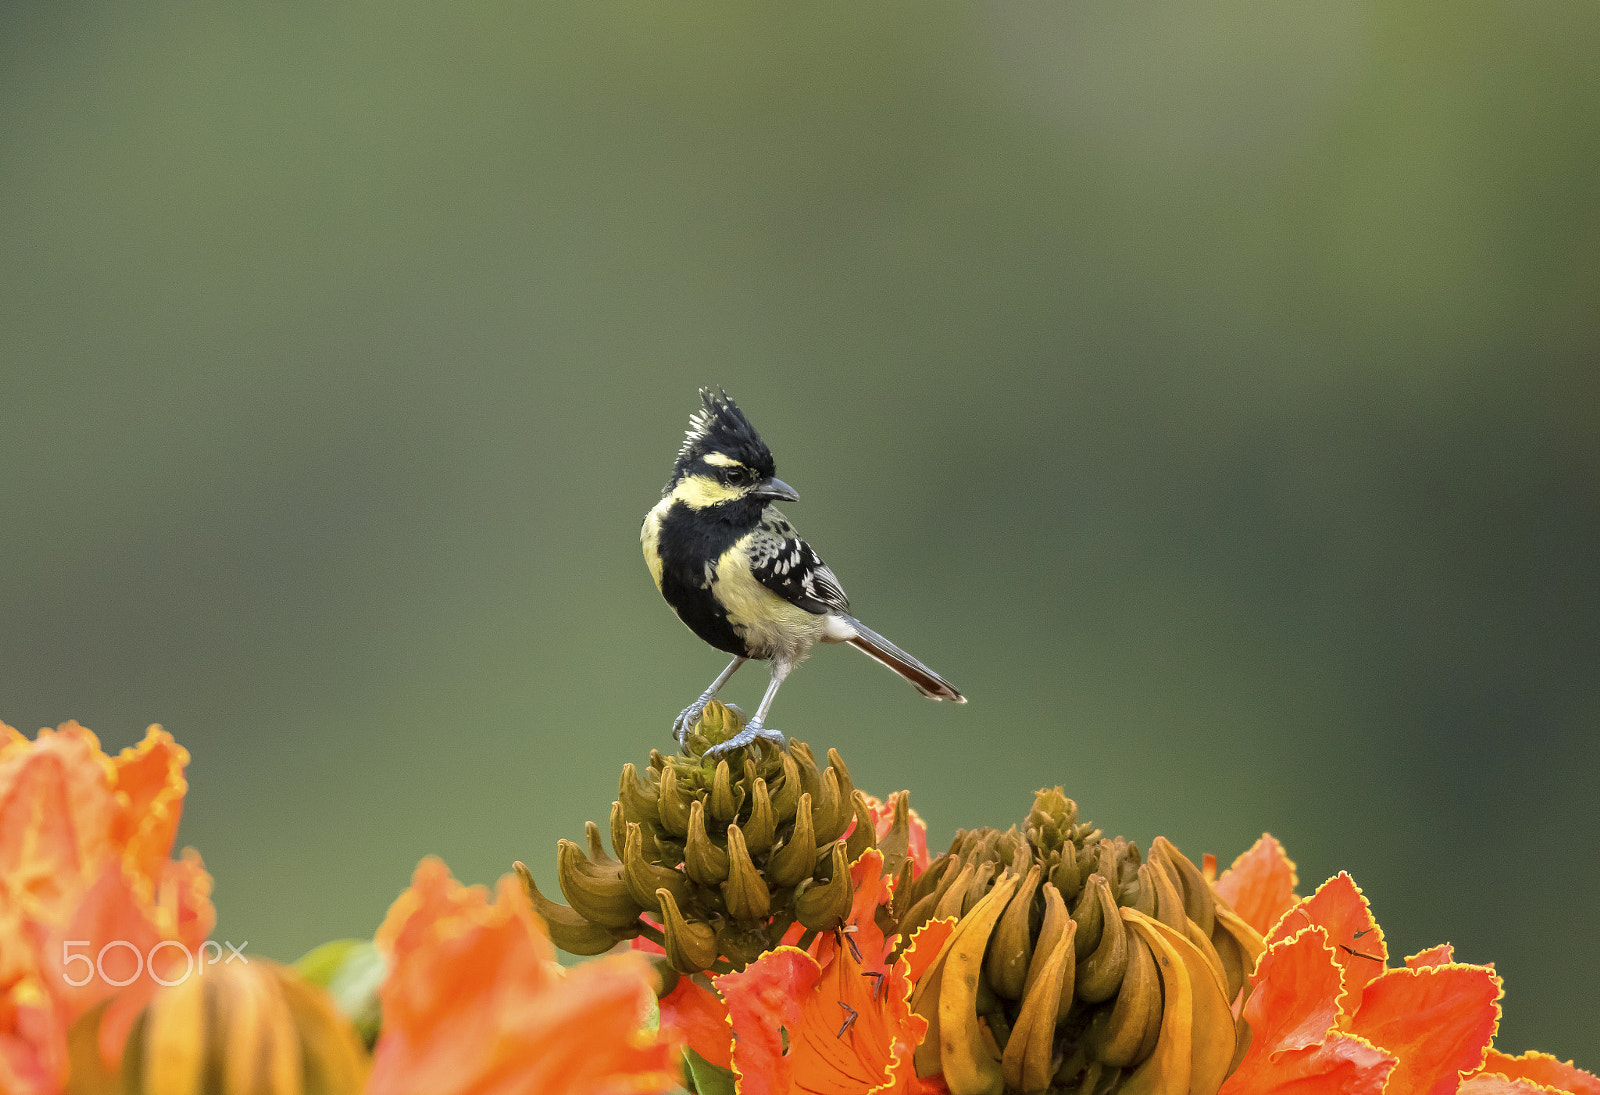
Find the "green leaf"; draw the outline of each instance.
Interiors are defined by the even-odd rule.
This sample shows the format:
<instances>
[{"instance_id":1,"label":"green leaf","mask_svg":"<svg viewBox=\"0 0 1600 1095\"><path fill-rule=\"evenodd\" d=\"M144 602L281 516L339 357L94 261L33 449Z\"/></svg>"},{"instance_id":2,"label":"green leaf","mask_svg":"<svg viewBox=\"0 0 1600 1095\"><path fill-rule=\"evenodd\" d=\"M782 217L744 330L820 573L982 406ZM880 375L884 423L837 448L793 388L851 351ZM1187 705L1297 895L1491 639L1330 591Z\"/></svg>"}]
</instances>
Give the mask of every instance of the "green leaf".
<instances>
[{"instance_id":1,"label":"green leaf","mask_svg":"<svg viewBox=\"0 0 1600 1095\"><path fill-rule=\"evenodd\" d=\"M375 1042L381 1026L381 1012L378 991L387 973L387 962L371 941L347 939L333 941L317 947L294 963L294 968L309 981L326 989L339 1010L349 1018L370 1048Z\"/></svg>"},{"instance_id":2,"label":"green leaf","mask_svg":"<svg viewBox=\"0 0 1600 1095\"><path fill-rule=\"evenodd\" d=\"M695 1092L699 1095L735 1095L736 1091L734 1074L729 1070L715 1066L692 1049L685 1047L683 1051L687 1071L692 1081Z\"/></svg>"}]
</instances>

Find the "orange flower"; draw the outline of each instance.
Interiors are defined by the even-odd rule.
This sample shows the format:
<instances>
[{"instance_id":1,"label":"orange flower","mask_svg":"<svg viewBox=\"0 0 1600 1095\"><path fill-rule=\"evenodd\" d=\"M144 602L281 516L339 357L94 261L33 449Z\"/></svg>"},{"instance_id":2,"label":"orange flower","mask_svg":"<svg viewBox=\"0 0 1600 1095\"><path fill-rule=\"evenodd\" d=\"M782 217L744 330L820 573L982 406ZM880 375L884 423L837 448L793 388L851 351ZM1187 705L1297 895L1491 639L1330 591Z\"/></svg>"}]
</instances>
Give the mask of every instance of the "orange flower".
<instances>
[{"instance_id":1,"label":"orange flower","mask_svg":"<svg viewBox=\"0 0 1600 1095\"><path fill-rule=\"evenodd\" d=\"M681 977L673 991L659 1000L662 1030L697 1053L710 1063L721 1069L730 1069L733 1039L727 1006L718 995L689 977Z\"/></svg>"},{"instance_id":2,"label":"orange flower","mask_svg":"<svg viewBox=\"0 0 1600 1095\"><path fill-rule=\"evenodd\" d=\"M73 721L54 731L42 730L34 742L0 722L0 1091L53 1092L65 1078L65 1029L92 1006L114 995L101 1024L101 1054L109 1063L118 1060L130 1024L156 989L155 977L173 978L199 949L214 923L209 877L194 853L177 862L169 859L187 786L182 774L189 755L157 726L150 727L142 744L113 758L104 755L94 734Z\"/></svg>"},{"instance_id":3,"label":"orange flower","mask_svg":"<svg viewBox=\"0 0 1600 1095\"><path fill-rule=\"evenodd\" d=\"M795 1091L827 1095L923 1095L943 1091L942 1083L917 1079L911 1057L927 1030L926 1020L910 1012L909 999L913 983L939 951L953 926L949 920L934 922L919 931L903 955L896 959L874 916L888 895L879 851L869 849L852 868L853 908L843 930L821 936L808 953L787 945L770 952L743 971L718 977L714 982L726 1003L734 1041L730 1058L741 1095L789 1095Z\"/></svg>"},{"instance_id":4,"label":"orange flower","mask_svg":"<svg viewBox=\"0 0 1600 1095\"><path fill-rule=\"evenodd\" d=\"M1264 833L1250 849L1237 858L1229 869L1213 882L1213 889L1259 933L1265 936L1282 916L1298 900L1294 892L1297 883L1296 866L1285 854L1280 844L1269 834ZM1207 878L1214 877L1216 859L1208 854L1205 858Z\"/></svg>"},{"instance_id":5,"label":"orange flower","mask_svg":"<svg viewBox=\"0 0 1600 1095\"><path fill-rule=\"evenodd\" d=\"M1268 947L1251 979L1252 993L1242 1013L1254 1031L1250 1048L1241 1066L1224 1087L1224 1092L1263 1092L1315 1080L1323 1090L1394 1095L1454 1095L1464 1074L1478 1069L1498 1023L1501 983L1491 967L1456 963L1446 948L1419 953L1404 968L1388 968L1388 948L1363 895L1348 874L1341 873L1282 916L1266 938Z\"/></svg>"},{"instance_id":6,"label":"orange flower","mask_svg":"<svg viewBox=\"0 0 1600 1095\"><path fill-rule=\"evenodd\" d=\"M545 929L513 875L501 877L493 902L485 888L459 885L441 860L429 857L418 865L410 887L391 907L376 939L392 966L381 991L384 1021L368 1089L369 1095L639 1095L671 1089L677 1083L676 1050L670 1040L639 1031L651 995L645 962L632 954L602 959L565 971L557 964Z\"/></svg>"},{"instance_id":7,"label":"orange flower","mask_svg":"<svg viewBox=\"0 0 1600 1095\"><path fill-rule=\"evenodd\" d=\"M1487 1054L1481 1071L1462 1083L1461 1095L1548 1095L1552 1092L1567 1092L1573 1095L1600 1095L1600 1079L1593 1074L1575 1067L1572 1062L1561 1062L1551 1055L1531 1051L1518 1057L1511 1057L1492 1049Z\"/></svg>"},{"instance_id":8,"label":"orange flower","mask_svg":"<svg viewBox=\"0 0 1600 1095\"><path fill-rule=\"evenodd\" d=\"M1386 942L1362 893L1347 873L1341 873L1277 918L1252 978L1243 1016L1253 1029L1249 1051L1223 1089L1223 1095L1261 1095L1295 1090L1296 1095L1457 1095L1539 1095L1540 1088L1600 1095L1600 1084L1590 1075L1539 1053L1512 1059L1489 1048L1499 1020L1502 983L1491 966L1458 963L1449 944L1429 948L1391 969ZM1274 847L1240 858L1237 893L1248 901L1283 889L1282 852ZM1270 912L1271 900L1259 900L1253 909L1262 916Z\"/></svg>"}]
</instances>

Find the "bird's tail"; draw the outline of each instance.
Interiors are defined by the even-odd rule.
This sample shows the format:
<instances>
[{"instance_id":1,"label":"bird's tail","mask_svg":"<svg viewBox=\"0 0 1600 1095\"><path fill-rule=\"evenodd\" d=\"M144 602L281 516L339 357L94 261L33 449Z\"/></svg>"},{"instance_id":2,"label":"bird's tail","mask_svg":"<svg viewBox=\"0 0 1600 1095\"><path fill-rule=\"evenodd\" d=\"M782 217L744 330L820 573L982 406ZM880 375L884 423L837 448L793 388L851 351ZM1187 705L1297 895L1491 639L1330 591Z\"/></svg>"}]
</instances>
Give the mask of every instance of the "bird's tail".
<instances>
[{"instance_id":1,"label":"bird's tail","mask_svg":"<svg viewBox=\"0 0 1600 1095\"><path fill-rule=\"evenodd\" d=\"M952 684L914 657L852 617L844 617L856 634L848 642L910 683L926 697L936 700L948 700L965 704L966 698Z\"/></svg>"}]
</instances>

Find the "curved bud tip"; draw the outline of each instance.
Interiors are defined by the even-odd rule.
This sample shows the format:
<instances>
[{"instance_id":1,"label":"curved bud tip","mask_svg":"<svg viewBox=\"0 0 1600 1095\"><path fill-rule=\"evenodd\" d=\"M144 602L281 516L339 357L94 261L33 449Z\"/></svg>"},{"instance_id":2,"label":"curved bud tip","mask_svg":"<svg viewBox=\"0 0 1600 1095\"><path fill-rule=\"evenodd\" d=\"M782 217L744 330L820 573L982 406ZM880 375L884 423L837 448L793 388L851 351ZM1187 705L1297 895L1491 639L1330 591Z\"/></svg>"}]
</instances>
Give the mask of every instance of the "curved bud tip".
<instances>
[{"instance_id":1,"label":"curved bud tip","mask_svg":"<svg viewBox=\"0 0 1600 1095\"><path fill-rule=\"evenodd\" d=\"M723 897L729 915L736 921L760 921L769 914L771 896L763 879L751 860L742 832L737 825L730 825L727 832L729 871L727 880L722 886Z\"/></svg>"},{"instance_id":2,"label":"curved bud tip","mask_svg":"<svg viewBox=\"0 0 1600 1095\"><path fill-rule=\"evenodd\" d=\"M832 844L829 860L831 876L826 883L817 883L814 879L803 883L797 888L794 900L797 917L806 928L817 931L831 931L841 926L850 915L853 892L845 844L842 840Z\"/></svg>"},{"instance_id":3,"label":"curved bud tip","mask_svg":"<svg viewBox=\"0 0 1600 1095\"><path fill-rule=\"evenodd\" d=\"M663 926L664 948L668 960L680 973L693 974L706 970L717 960L717 945L714 930L707 924L690 922L685 919L670 889L662 888L656 894Z\"/></svg>"}]
</instances>

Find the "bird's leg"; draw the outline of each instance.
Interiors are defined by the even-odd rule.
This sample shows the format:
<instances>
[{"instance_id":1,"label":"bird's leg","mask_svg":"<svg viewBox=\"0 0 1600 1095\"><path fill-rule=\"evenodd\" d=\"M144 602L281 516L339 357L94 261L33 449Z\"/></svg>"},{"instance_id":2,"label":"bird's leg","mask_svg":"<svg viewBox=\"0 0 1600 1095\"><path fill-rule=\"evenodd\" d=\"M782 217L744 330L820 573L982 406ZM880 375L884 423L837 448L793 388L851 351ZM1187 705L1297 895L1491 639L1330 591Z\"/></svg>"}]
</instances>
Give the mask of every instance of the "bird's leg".
<instances>
[{"instance_id":1,"label":"bird's leg","mask_svg":"<svg viewBox=\"0 0 1600 1095\"><path fill-rule=\"evenodd\" d=\"M749 659L737 655L697 700L681 711L673 722L673 733L681 748L686 745L687 736L698 721L705 707L709 704L738 668Z\"/></svg>"},{"instance_id":2,"label":"bird's leg","mask_svg":"<svg viewBox=\"0 0 1600 1095\"><path fill-rule=\"evenodd\" d=\"M782 745L785 739L782 732L764 727L765 719L780 686L793 667L794 662L788 659L774 658L772 663L771 680L754 717L733 737L707 750L704 754L705 759L715 760L752 743L759 738Z\"/></svg>"}]
</instances>

